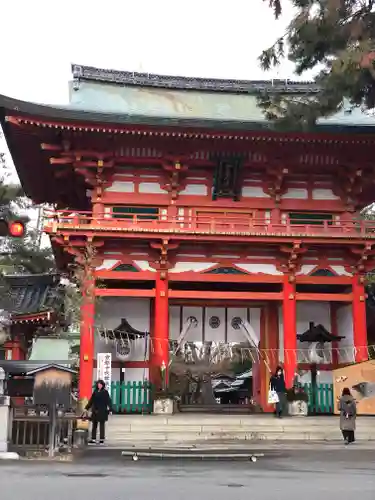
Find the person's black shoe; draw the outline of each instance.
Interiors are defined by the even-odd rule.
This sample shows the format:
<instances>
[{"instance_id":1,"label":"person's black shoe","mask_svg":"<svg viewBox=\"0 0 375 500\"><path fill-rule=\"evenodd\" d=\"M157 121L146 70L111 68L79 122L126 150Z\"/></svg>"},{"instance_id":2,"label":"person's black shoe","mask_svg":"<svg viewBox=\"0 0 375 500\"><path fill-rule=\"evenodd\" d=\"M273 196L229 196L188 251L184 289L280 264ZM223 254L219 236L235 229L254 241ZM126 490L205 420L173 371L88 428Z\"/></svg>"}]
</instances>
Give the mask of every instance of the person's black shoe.
<instances>
[{"instance_id":1,"label":"person's black shoe","mask_svg":"<svg viewBox=\"0 0 375 500\"><path fill-rule=\"evenodd\" d=\"M97 441L93 439L90 439L88 442L88 444L97 444Z\"/></svg>"},{"instance_id":2,"label":"person's black shoe","mask_svg":"<svg viewBox=\"0 0 375 500\"><path fill-rule=\"evenodd\" d=\"M99 444L103 445L104 444L104 440L102 438L99 442Z\"/></svg>"}]
</instances>

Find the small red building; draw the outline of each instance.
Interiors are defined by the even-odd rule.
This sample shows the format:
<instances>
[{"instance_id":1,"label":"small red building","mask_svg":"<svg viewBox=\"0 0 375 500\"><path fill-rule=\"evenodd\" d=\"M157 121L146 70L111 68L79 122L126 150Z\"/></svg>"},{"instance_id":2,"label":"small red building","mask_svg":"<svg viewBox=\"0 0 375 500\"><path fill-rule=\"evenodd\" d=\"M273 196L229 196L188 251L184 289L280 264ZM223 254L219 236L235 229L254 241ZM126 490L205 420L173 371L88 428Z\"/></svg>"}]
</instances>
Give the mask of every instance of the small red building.
<instances>
[{"instance_id":1,"label":"small red building","mask_svg":"<svg viewBox=\"0 0 375 500\"><path fill-rule=\"evenodd\" d=\"M0 309L4 308L9 313L9 333L8 338L0 347L0 360L11 361L23 361L28 359L28 355L32 348L33 340L39 336L47 336L47 330L51 330L63 320L64 314L64 292L60 284L60 276L56 274L27 274L23 275L9 275L4 277L3 295L0 301Z\"/></svg>"},{"instance_id":2,"label":"small red building","mask_svg":"<svg viewBox=\"0 0 375 500\"><path fill-rule=\"evenodd\" d=\"M85 400L91 393L97 353L112 352L112 380L156 379L160 366L168 366L170 340L177 340L187 321L195 320L185 339L197 342L239 343L245 340L238 322L246 320L260 340L261 357L258 399L265 409L269 374L279 362L284 364L287 384L291 385L298 363L303 370L317 354L322 375L328 377L333 366L367 359L367 348L364 273L374 266L375 224L361 220L359 211L374 200L374 157L375 135L364 119L343 114L317 125L315 132L275 132L256 106L259 92L302 93L319 91L313 83L228 81L173 77L74 66L70 105L63 107L44 106L0 97L1 119L8 145L25 191L37 203L52 203L57 209L46 214L45 230L49 233L61 266L66 266L71 258L84 262L85 248L94 247L96 252L83 291L81 334L80 395ZM129 355L113 348L98 331L116 329L124 318L135 332L150 331L151 350L141 335ZM329 333L344 338L327 346L304 346L296 337L307 330L310 323L321 324ZM96 308L88 290L101 298Z\"/></svg>"}]
</instances>

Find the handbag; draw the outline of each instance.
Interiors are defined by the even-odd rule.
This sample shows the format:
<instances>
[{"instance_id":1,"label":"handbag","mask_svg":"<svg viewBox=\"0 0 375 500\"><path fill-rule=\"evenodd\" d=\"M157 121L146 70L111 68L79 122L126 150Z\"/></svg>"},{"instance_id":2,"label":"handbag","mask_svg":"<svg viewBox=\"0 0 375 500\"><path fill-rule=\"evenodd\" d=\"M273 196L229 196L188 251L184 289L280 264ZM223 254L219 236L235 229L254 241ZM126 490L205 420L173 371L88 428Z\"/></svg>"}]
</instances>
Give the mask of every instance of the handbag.
<instances>
[{"instance_id":1,"label":"handbag","mask_svg":"<svg viewBox=\"0 0 375 500\"><path fill-rule=\"evenodd\" d=\"M275 390L270 390L268 394L268 404L275 404L279 403L279 399L278 395Z\"/></svg>"}]
</instances>

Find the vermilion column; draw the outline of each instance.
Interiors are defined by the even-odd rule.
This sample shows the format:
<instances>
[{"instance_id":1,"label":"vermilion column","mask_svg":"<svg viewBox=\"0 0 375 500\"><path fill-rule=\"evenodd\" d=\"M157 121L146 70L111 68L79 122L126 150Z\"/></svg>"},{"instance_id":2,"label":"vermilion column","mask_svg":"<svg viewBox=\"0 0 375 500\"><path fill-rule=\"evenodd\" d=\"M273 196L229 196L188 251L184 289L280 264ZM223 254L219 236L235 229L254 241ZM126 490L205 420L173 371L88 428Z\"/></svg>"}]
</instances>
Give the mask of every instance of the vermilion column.
<instances>
[{"instance_id":1,"label":"vermilion column","mask_svg":"<svg viewBox=\"0 0 375 500\"><path fill-rule=\"evenodd\" d=\"M361 362L368 360L367 337L366 312L366 295L363 280L357 275L353 276L352 285L353 300L352 303L353 325L353 341L355 349L355 362Z\"/></svg>"},{"instance_id":2,"label":"vermilion column","mask_svg":"<svg viewBox=\"0 0 375 500\"><path fill-rule=\"evenodd\" d=\"M294 379L297 368L297 340L296 317L296 303L295 282L290 282L291 277L285 274L283 285L283 319L284 341L284 368L285 380L287 388L292 388Z\"/></svg>"},{"instance_id":3,"label":"vermilion column","mask_svg":"<svg viewBox=\"0 0 375 500\"><path fill-rule=\"evenodd\" d=\"M154 330L151 345L151 368L152 370L151 379L154 384L161 380L161 370L164 366L166 370L165 374L167 378L167 369L169 361L169 314L168 291L168 276L166 271L159 271L157 273L155 285L155 298L154 321Z\"/></svg>"},{"instance_id":4,"label":"vermilion column","mask_svg":"<svg viewBox=\"0 0 375 500\"><path fill-rule=\"evenodd\" d=\"M95 305L95 280L87 280L83 288L82 293L81 315L80 322L80 362L79 385L79 399L83 403L89 399L92 393L93 383L94 357L94 327Z\"/></svg>"}]
</instances>

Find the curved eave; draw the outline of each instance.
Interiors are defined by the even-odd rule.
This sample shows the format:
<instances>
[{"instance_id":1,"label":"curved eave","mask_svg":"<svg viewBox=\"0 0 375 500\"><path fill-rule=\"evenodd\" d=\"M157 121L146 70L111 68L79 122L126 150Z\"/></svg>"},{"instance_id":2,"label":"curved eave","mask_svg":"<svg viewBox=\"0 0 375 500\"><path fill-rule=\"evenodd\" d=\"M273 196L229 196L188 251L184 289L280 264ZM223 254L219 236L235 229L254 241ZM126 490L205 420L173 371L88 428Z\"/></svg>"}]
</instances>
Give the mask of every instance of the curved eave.
<instances>
[{"instance_id":1,"label":"curved eave","mask_svg":"<svg viewBox=\"0 0 375 500\"><path fill-rule=\"evenodd\" d=\"M243 131L244 135L251 135L254 131L271 133L274 137L291 136L299 137L324 132L324 133L345 134L353 133L360 134L374 134L375 126L342 124L338 123L322 124L316 125L311 132L302 132L297 125L295 131L284 132L276 131L272 123L267 121L243 121L212 119L178 118L158 116L134 115L86 111L70 107L61 107L45 105L14 99L0 94L0 119L3 127L11 116L22 117L30 122L47 121L51 123L51 127L61 128L82 129L89 131L100 131L114 133L120 133L129 127L134 128L138 126L144 130L148 129L151 133L153 127L157 128L159 133L173 129L177 127L193 133L205 132L209 134L209 130L215 130L216 133L232 131Z\"/></svg>"},{"instance_id":2,"label":"curved eave","mask_svg":"<svg viewBox=\"0 0 375 500\"><path fill-rule=\"evenodd\" d=\"M10 151L26 194L36 203L58 203L61 208L69 207L74 210L85 210L89 208L86 192L90 187L81 176L77 176L74 171L68 172L68 176L63 183L55 176L48 154L41 147L42 142L55 142L58 135L67 133L92 134L105 136L117 134L127 137L131 135L161 137L165 136L188 140L213 139L225 142L224 148L231 142L246 141L251 149L253 143L263 142L288 143L293 147L293 142L336 144L343 143L371 147L375 144L374 127L339 126L331 124L319 125L310 133L297 131L293 132L277 132L269 122L204 120L188 118L173 118L84 111L70 107L55 107L27 102L0 95L0 119ZM372 202L372 195L370 199L365 204Z\"/></svg>"}]
</instances>

